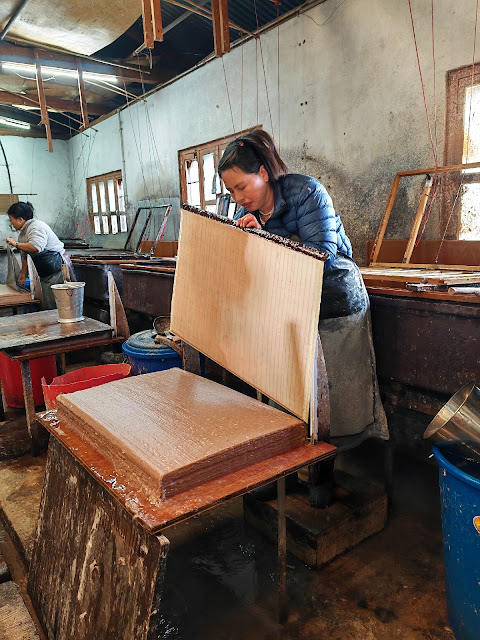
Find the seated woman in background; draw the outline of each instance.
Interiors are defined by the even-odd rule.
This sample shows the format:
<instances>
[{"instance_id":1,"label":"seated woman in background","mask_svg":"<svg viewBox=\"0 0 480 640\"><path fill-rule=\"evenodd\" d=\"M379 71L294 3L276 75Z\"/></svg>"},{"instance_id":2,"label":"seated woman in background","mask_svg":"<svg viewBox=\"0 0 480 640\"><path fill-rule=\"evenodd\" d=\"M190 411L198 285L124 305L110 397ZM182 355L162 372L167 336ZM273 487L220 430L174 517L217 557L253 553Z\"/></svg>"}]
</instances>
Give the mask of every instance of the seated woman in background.
<instances>
[{"instance_id":1,"label":"seated woman in background","mask_svg":"<svg viewBox=\"0 0 480 640\"><path fill-rule=\"evenodd\" d=\"M64 245L48 225L42 221L34 218L34 209L30 202L17 202L10 206L7 213L11 223L15 230L20 232L17 240L11 237L6 238L6 242L21 251L22 259L22 265L18 283L24 286L28 270L27 263L27 253L31 256L41 282L44 301L43 309L55 309L56 305L51 285L63 283L62 266L64 262ZM68 256L65 262L69 263Z\"/></svg>"},{"instance_id":2,"label":"seated woman in background","mask_svg":"<svg viewBox=\"0 0 480 640\"><path fill-rule=\"evenodd\" d=\"M258 228L327 252L329 258L325 261L319 327L319 331L324 352L330 392L331 437L334 443L345 448L354 446L366 437L373 436L388 439L388 428L378 389L370 324L369 299L360 272L352 257L352 248L341 221L324 186L315 178L299 174L289 174L286 165L280 157L271 136L259 128L241 136L227 146L218 166L218 171L227 189L240 207L235 216L238 226Z\"/></svg>"}]
</instances>

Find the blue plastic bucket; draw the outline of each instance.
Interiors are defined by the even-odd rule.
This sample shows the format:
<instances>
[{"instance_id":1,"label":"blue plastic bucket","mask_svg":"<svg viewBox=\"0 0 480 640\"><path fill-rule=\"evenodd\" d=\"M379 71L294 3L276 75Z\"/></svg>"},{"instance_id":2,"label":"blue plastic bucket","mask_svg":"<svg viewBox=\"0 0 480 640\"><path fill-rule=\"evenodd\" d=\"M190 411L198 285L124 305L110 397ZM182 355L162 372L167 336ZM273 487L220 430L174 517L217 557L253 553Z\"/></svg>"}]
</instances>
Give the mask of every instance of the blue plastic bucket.
<instances>
[{"instance_id":1,"label":"blue plastic bucket","mask_svg":"<svg viewBox=\"0 0 480 640\"><path fill-rule=\"evenodd\" d=\"M133 335L122 345L123 352L132 368L132 375L136 375L169 369L169 368L182 367L182 359L176 351L165 345L155 344L154 339L157 333L151 330L146 330Z\"/></svg>"},{"instance_id":2,"label":"blue plastic bucket","mask_svg":"<svg viewBox=\"0 0 480 640\"><path fill-rule=\"evenodd\" d=\"M457 640L479 640L480 636L480 462L465 460L464 451L460 446L456 452L455 443L446 445L434 446L433 451L439 467L446 589L448 615L451 628ZM467 470L476 475L468 475Z\"/></svg>"}]
</instances>

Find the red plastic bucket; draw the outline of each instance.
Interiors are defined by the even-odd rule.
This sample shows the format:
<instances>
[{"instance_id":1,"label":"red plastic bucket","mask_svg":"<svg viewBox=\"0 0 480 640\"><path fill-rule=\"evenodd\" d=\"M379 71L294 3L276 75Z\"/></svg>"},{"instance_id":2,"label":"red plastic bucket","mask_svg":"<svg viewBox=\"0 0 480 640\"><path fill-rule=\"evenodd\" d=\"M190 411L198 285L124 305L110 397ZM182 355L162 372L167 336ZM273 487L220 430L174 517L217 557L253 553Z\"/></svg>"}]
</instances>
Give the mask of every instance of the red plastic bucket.
<instances>
[{"instance_id":1,"label":"red plastic bucket","mask_svg":"<svg viewBox=\"0 0 480 640\"><path fill-rule=\"evenodd\" d=\"M0 375L5 401L8 406L18 408L22 408L25 406L24 399L20 363L13 361L4 354L0 352ZM42 388L42 378L50 382L57 375L56 361L54 356L50 356L30 360L30 365L32 380L34 400L35 406L39 406L44 404L44 400Z\"/></svg>"},{"instance_id":2,"label":"red plastic bucket","mask_svg":"<svg viewBox=\"0 0 480 640\"><path fill-rule=\"evenodd\" d=\"M49 385L42 379L43 394L47 410L58 408L56 399L59 394L70 393L101 385L116 380L130 376L131 365L123 363L121 364L108 364L82 368L54 378Z\"/></svg>"}]
</instances>

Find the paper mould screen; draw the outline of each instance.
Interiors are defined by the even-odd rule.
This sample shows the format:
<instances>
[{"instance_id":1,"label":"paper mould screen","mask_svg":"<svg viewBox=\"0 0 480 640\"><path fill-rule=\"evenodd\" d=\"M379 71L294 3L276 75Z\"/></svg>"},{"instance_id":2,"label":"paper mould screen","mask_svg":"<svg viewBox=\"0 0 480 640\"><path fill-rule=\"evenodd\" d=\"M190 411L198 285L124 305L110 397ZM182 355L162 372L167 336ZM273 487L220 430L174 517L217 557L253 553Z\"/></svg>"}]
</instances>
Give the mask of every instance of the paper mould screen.
<instances>
[{"instance_id":1,"label":"paper mould screen","mask_svg":"<svg viewBox=\"0 0 480 640\"><path fill-rule=\"evenodd\" d=\"M186 342L306 422L308 417L311 382L320 303L323 269L323 261L266 239L189 211L182 210L179 246L171 313L171 330Z\"/></svg>"}]
</instances>

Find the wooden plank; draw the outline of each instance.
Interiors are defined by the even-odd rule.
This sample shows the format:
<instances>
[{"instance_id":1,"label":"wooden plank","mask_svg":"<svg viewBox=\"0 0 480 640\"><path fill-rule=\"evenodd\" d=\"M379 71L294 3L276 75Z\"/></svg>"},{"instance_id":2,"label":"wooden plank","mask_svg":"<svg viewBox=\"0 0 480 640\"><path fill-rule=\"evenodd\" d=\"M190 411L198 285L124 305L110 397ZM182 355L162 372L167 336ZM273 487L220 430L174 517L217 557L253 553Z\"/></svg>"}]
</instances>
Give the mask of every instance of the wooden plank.
<instances>
[{"instance_id":1,"label":"wooden plank","mask_svg":"<svg viewBox=\"0 0 480 640\"><path fill-rule=\"evenodd\" d=\"M394 178L385 209L377 234L372 250L370 261L372 263L376 262L378 257L388 223L398 190L400 179L399 173Z\"/></svg>"},{"instance_id":2,"label":"wooden plank","mask_svg":"<svg viewBox=\"0 0 480 640\"><path fill-rule=\"evenodd\" d=\"M163 41L163 31L161 9L161 0L151 0L151 7L152 21L154 41Z\"/></svg>"},{"instance_id":3,"label":"wooden plank","mask_svg":"<svg viewBox=\"0 0 480 640\"><path fill-rule=\"evenodd\" d=\"M83 71L79 60L78 59L77 70L78 78L79 96L83 126L86 129L89 125L89 121L86 94L85 86L83 78Z\"/></svg>"},{"instance_id":4,"label":"wooden plank","mask_svg":"<svg viewBox=\"0 0 480 640\"><path fill-rule=\"evenodd\" d=\"M59 396L57 403L58 418L66 422L102 456L111 459L118 473L132 475L154 504L254 463L301 446L306 440L306 426L299 419L229 388L187 372L175 368L144 375L118 380L103 386Z\"/></svg>"},{"instance_id":5,"label":"wooden plank","mask_svg":"<svg viewBox=\"0 0 480 640\"><path fill-rule=\"evenodd\" d=\"M480 251L480 241L445 240L442 244L441 240L426 240L422 239L415 248L412 254L411 264L422 266L431 266L435 268L454 268L465 264L465 269L478 268ZM381 250L375 264L395 264L401 267L407 240L383 239ZM367 243L366 257L368 266L372 266L370 259L374 241L370 239Z\"/></svg>"},{"instance_id":6,"label":"wooden plank","mask_svg":"<svg viewBox=\"0 0 480 640\"><path fill-rule=\"evenodd\" d=\"M179 249L172 302L171 331L195 348L306 422L308 418L323 269L321 260L269 239L267 234L247 232L235 226L184 210L182 214Z\"/></svg>"},{"instance_id":7,"label":"wooden plank","mask_svg":"<svg viewBox=\"0 0 480 640\"><path fill-rule=\"evenodd\" d=\"M39 636L36 631L35 626L31 618L20 594L15 584L11 581L0 585L0 638L11 640L39 640Z\"/></svg>"},{"instance_id":8,"label":"wooden plank","mask_svg":"<svg viewBox=\"0 0 480 640\"><path fill-rule=\"evenodd\" d=\"M425 183L422 195L418 207L412 228L403 259L403 263L409 263L413 252L425 211L427 202L429 197L433 181L429 176Z\"/></svg>"},{"instance_id":9,"label":"wooden plank","mask_svg":"<svg viewBox=\"0 0 480 640\"><path fill-rule=\"evenodd\" d=\"M35 62L36 68L36 78L38 95L41 113L41 121L45 127L47 136L49 152L53 152L53 144L48 113L47 108L44 90L40 63L37 58Z\"/></svg>"},{"instance_id":10,"label":"wooden plank","mask_svg":"<svg viewBox=\"0 0 480 640\"><path fill-rule=\"evenodd\" d=\"M314 445L306 445L245 468L208 483L199 488L195 488L173 497L157 505L152 505L142 489L135 482L130 473L122 475L117 472L110 461L102 457L64 422L59 421L56 410L37 414L37 419L56 439L60 441L100 484L111 493L136 520L151 532L157 532L199 513L203 512L231 498L236 497L308 465L319 461L334 458L337 448L324 442Z\"/></svg>"},{"instance_id":11,"label":"wooden plank","mask_svg":"<svg viewBox=\"0 0 480 640\"><path fill-rule=\"evenodd\" d=\"M448 165L424 169L420 169L407 171L401 171L396 174L401 177L421 175L443 173L468 169L476 168L480 168L480 162L476 162L474 163L468 163L452 165Z\"/></svg>"},{"instance_id":12,"label":"wooden plank","mask_svg":"<svg viewBox=\"0 0 480 640\"><path fill-rule=\"evenodd\" d=\"M393 263L378 263L370 264L369 267L375 268L393 268L416 269L441 270L475 272L480 270L480 266L463 265L437 264L408 264L391 262Z\"/></svg>"},{"instance_id":13,"label":"wooden plank","mask_svg":"<svg viewBox=\"0 0 480 640\"><path fill-rule=\"evenodd\" d=\"M109 307L110 307L110 322L114 329L114 336L122 336L127 340L130 336L130 332L124 308L112 273L109 270L108 275Z\"/></svg>"},{"instance_id":14,"label":"wooden plank","mask_svg":"<svg viewBox=\"0 0 480 640\"><path fill-rule=\"evenodd\" d=\"M7 285L0 284L0 308L5 307L17 305L28 304L32 303L32 297L30 293L25 291L18 291Z\"/></svg>"},{"instance_id":15,"label":"wooden plank","mask_svg":"<svg viewBox=\"0 0 480 640\"><path fill-rule=\"evenodd\" d=\"M149 49L154 49L154 35L152 21L152 11L151 0L142 0L142 15L143 19L144 41L145 47Z\"/></svg>"},{"instance_id":16,"label":"wooden plank","mask_svg":"<svg viewBox=\"0 0 480 640\"><path fill-rule=\"evenodd\" d=\"M49 449L45 478L45 487L40 508L38 529L28 581L28 590L49 640L84 640L88 638L111 638L117 640L152 640L156 638L155 619L160 616L160 597L169 542L163 535L154 536L145 531L101 485L92 478L54 438Z\"/></svg>"},{"instance_id":17,"label":"wooden plank","mask_svg":"<svg viewBox=\"0 0 480 640\"><path fill-rule=\"evenodd\" d=\"M436 300L442 300L450 302L465 302L475 304L480 304L480 300L477 296L473 296L470 294L450 294L446 291L413 292L405 289L394 288L386 286L375 286L366 284L368 294L398 296L402 297L421 298Z\"/></svg>"}]
</instances>

